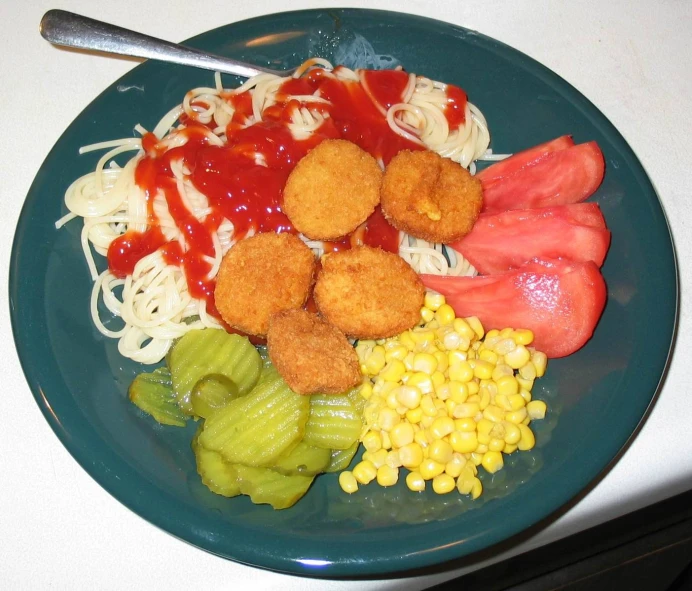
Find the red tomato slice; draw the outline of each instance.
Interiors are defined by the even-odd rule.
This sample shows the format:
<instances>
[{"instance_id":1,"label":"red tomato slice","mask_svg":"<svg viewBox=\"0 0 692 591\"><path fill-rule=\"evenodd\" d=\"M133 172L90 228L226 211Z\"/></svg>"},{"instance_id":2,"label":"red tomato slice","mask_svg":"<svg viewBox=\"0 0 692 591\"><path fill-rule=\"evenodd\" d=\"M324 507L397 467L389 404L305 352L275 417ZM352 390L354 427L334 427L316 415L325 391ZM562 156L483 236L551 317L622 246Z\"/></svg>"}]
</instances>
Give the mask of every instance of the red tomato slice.
<instances>
[{"instance_id":1,"label":"red tomato slice","mask_svg":"<svg viewBox=\"0 0 692 591\"><path fill-rule=\"evenodd\" d=\"M569 148L573 146L574 142L571 136L566 135L522 151L492 165L477 174L477 176L483 183L488 184L508 176L512 176L525 167L534 165L551 153Z\"/></svg>"},{"instance_id":2,"label":"red tomato slice","mask_svg":"<svg viewBox=\"0 0 692 591\"><path fill-rule=\"evenodd\" d=\"M426 275L420 275L426 287L443 294L458 316L465 317L475 315L480 319L486 329L511 327L516 328L528 328L534 332L534 346L551 358L567 356L582 347L592 335L604 308L606 299L606 285L598 268L593 262L577 263L567 261L534 259L520 268L500 275L484 277L461 277Z\"/></svg>"},{"instance_id":3,"label":"red tomato slice","mask_svg":"<svg viewBox=\"0 0 692 591\"><path fill-rule=\"evenodd\" d=\"M551 206L579 202L584 200L594 193L603 179L605 166L602 153L596 142L590 142L551 152L534 162L526 164L521 153L508 159L521 157L514 173L498 177L492 173L480 177L484 193L484 212L491 212ZM485 170L491 170L494 165Z\"/></svg>"},{"instance_id":4,"label":"red tomato slice","mask_svg":"<svg viewBox=\"0 0 692 591\"><path fill-rule=\"evenodd\" d=\"M470 233L451 247L459 252L482 274L496 274L520 267L524 263L536 257L549 259L562 258L577 262L593 261L599 267L603 264L610 241L610 233L605 227L605 223L597 203L579 203L545 208L514 210L493 214L484 214L480 216Z\"/></svg>"}]
</instances>

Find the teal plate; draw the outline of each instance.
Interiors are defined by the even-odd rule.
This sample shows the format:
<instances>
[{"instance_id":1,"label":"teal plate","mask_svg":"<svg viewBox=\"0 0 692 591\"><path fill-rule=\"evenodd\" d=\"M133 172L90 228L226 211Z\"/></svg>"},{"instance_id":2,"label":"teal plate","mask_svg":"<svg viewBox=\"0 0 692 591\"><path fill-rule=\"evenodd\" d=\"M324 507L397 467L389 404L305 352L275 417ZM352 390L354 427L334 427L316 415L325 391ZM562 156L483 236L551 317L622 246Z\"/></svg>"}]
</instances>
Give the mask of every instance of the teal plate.
<instances>
[{"instance_id":1,"label":"teal plate","mask_svg":"<svg viewBox=\"0 0 692 591\"><path fill-rule=\"evenodd\" d=\"M25 202L15 235L9 286L14 338L27 379L42 413L67 449L93 478L127 507L172 535L218 555L257 566L306 576L373 576L438 565L487 548L546 520L603 474L636 431L654 399L671 350L677 311L677 271L670 232L659 200L639 161L617 130L584 96L555 74L519 52L475 32L433 20L396 13L350 9L289 12L235 23L193 38L189 45L272 67L290 67L315 54L352 67L386 68L401 64L411 71L462 86L488 118L494 150L510 153L566 133L578 141L597 140L605 156L607 173L595 197L612 232L612 244L603 272L608 285L608 305L592 340L574 356L550 362L548 375L537 383L535 395L548 401L550 412L544 421L534 423L538 443L534 450L509 456L505 469L484 480L484 495L475 502L458 495L411 494L402 483L386 490L372 485L350 496L340 491L335 474L320 477L303 500L289 510L277 512L243 498L227 499L213 495L199 482L190 448L192 429L160 428L127 401L126 388L141 367L119 356L115 342L103 338L92 326L88 311L91 285L79 243L80 222L72 222L57 232L53 223L64 214L63 193L72 180L92 169L99 155L77 155L80 145L131 135L136 122L150 128L193 87L212 84L212 73L152 62L141 64L102 93L63 134L39 170ZM225 86L237 86L238 80L226 76Z\"/></svg>"}]
</instances>

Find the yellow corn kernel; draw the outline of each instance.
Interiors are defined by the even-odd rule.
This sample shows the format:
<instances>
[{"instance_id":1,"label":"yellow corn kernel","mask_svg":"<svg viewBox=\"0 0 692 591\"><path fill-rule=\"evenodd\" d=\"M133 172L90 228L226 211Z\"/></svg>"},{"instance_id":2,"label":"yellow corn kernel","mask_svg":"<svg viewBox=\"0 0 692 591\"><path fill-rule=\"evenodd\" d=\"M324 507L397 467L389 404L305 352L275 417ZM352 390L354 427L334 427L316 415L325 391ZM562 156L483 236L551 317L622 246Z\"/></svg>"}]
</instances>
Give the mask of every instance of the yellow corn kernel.
<instances>
[{"instance_id":1,"label":"yellow corn kernel","mask_svg":"<svg viewBox=\"0 0 692 591\"><path fill-rule=\"evenodd\" d=\"M467 462L466 458L460 453L454 452L452 458L445 466L445 473L455 478L459 477L463 470Z\"/></svg>"},{"instance_id":2,"label":"yellow corn kernel","mask_svg":"<svg viewBox=\"0 0 692 591\"><path fill-rule=\"evenodd\" d=\"M390 408L386 407L380 409L377 418L377 425L381 430L386 431L390 431L395 425L399 423L401 419L396 411Z\"/></svg>"},{"instance_id":3,"label":"yellow corn kernel","mask_svg":"<svg viewBox=\"0 0 692 591\"><path fill-rule=\"evenodd\" d=\"M434 420L437 416L437 410L436 410L434 415L428 415L424 413L422 417L420 422L420 426L425 429L429 428L432 424Z\"/></svg>"},{"instance_id":4,"label":"yellow corn kernel","mask_svg":"<svg viewBox=\"0 0 692 591\"><path fill-rule=\"evenodd\" d=\"M497 383L502 377L507 376L514 376L514 370L507 365L503 362L497 364L492 373L491 379Z\"/></svg>"},{"instance_id":5,"label":"yellow corn kernel","mask_svg":"<svg viewBox=\"0 0 692 591\"><path fill-rule=\"evenodd\" d=\"M373 392L372 384L368 381L364 381L359 388L359 392L360 396L366 400L369 399Z\"/></svg>"},{"instance_id":6,"label":"yellow corn kernel","mask_svg":"<svg viewBox=\"0 0 692 591\"><path fill-rule=\"evenodd\" d=\"M386 400L386 405L391 409L395 410L399 407L401 406L398 402L395 392L391 392L387 395Z\"/></svg>"},{"instance_id":7,"label":"yellow corn kernel","mask_svg":"<svg viewBox=\"0 0 692 591\"><path fill-rule=\"evenodd\" d=\"M379 433L375 431L368 431L362 439L363 445L367 451L371 452L375 452L382 448L382 441L381 437Z\"/></svg>"},{"instance_id":8,"label":"yellow corn kernel","mask_svg":"<svg viewBox=\"0 0 692 591\"><path fill-rule=\"evenodd\" d=\"M374 465L376 469L385 464L386 462L388 451L385 449L380 449L375 452L369 452L369 456L367 459Z\"/></svg>"},{"instance_id":9,"label":"yellow corn kernel","mask_svg":"<svg viewBox=\"0 0 692 591\"><path fill-rule=\"evenodd\" d=\"M544 419L547 411L547 406L544 401L536 400L529 402L526 406L527 412L529 417L533 420L537 420Z\"/></svg>"},{"instance_id":10,"label":"yellow corn kernel","mask_svg":"<svg viewBox=\"0 0 692 591\"><path fill-rule=\"evenodd\" d=\"M474 380L467 383L468 393L469 391L469 396L473 395L478 394L480 388L479 383L475 380Z\"/></svg>"},{"instance_id":11,"label":"yellow corn kernel","mask_svg":"<svg viewBox=\"0 0 692 591\"><path fill-rule=\"evenodd\" d=\"M451 399L447 399L445 402L447 416L453 416L453 413L454 409L458 404L458 403Z\"/></svg>"},{"instance_id":12,"label":"yellow corn kernel","mask_svg":"<svg viewBox=\"0 0 692 591\"><path fill-rule=\"evenodd\" d=\"M421 474L417 470L409 473L406 477L406 484L410 491L419 492L425 491L426 483Z\"/></svg>"},{"instance_id":13,"label":"yellow corn kernel","mask_svg":"<svg viewBox=\"0 0 692 591\"><path fill-rule=\"evenodd\" d=\"M506 444L504 449L503 452L504 454L508 455L512 453L518 449L518 448L517 444Z\"/></svg>"},{"instance_id":14,"label":"yellow corn kernel","mask_svg":"<svg viewBox=\"0 0 692 591\"><path fill-rule=\"evenodd\" d=\"M395 485L397 483L399 475L399 470L385 464L378 468L376 476L377 482L380 486L386 487Z\"/></svg>"},{"instance_id":15,"label":"yellow corn kernel","mask_svg":"<svg viewBox=\"0 0 692 591\"><path fill-rule=\"evenodd\" d=\"M470 344L469 339L465 338L455 331L446 332L442 339L442 346L449 351L454 351L463 352L467 350Z\"/></svg>"},{"instance_id":16,"label":"yellow corn kernel","mask_svg":"<svg viewBox=\"0 0 692 591\"><path fill-rule=\"evenodd\" d=\"M376 478L377 470L373 464L369 461L365 460L358 463L354 468L352 473L356 480L361 484L366 485Z\"/></svg>"},{"instance_id":17,"label":"yellow corn kernel","mask_svg":"<svg viewBox=\"0 0 692 591\"><path fill-rule=\"evenodd\" d=\"M519 393L521 395L527 405L532 400L532 396L531 392L522 388Z\"/></svg>"},{"instance_id":18,"label":"yellow corn kernel","mask_svg":"<svg viewBox=\"0 0 692 591\"><path fill-rule=\"evenodd\" d=\"M410 470L418 468L423 460L424 459L422 446L415 442L399 448L399 456L402 466L403 466Z\"/></svg>"},{"instance_id":19,"label":"yellow corn kernel","mask_svg":"<svg viewBox=\"0 0 692 591\"><path fill-rule=\"evenodd\" d=\"M503 468L504 463L501 451L492 451L488 450L483 456L482 465L488 473L494 473Z\"/></svg>"},{"instance_id":20,"label":"yellow corn kernel","mask_svg":"<svg viewBox=\"0 0 692 591\"><path fill-rule=\"evenodd\" d=\"M403 406L409 409L415 409L420 406L422 395L421 390L416 386L407 382L406 385L398 387L395 392L397 401Z\"/></svg>"},{"instance_id":21,"label":"yellow corn kernel","mask_svg":"<svg viewBox=\"0 0 692 591\"><path fill-rule=\"evenodd\" d=\"M454 363L450 361L450 365L448 369L449 380L456 381L463 383L468 383L473 380L475 373L474 369L471 365L468 360L465 360ZM492 376L492 369L490 374Z\"/></svg>"},{"instance_id":22,"label":"yellow corn kernel","mask_svg":"<svg viewBox=\"0 0 692 591\"><path fill-rule=\"evenodd\" d=\"M448 356L445 352L440 350L437 350L432 353L435 358L437 362L437 371L444 373L448 370L449 364Z\"/></svg>"},{"instance_id":23,"label":"yellow corn kernel","mask_svg":"<svg viewBox=\"0 0 692 591\"><path fill-rule=\"evenodd\" d=\"M454 350L456 351L449 351L447 355L448 359L448 366L451 367L462 363L467 361L467 351Z\"/></svg>"},{"instance_id":24,"label":"yellow corn kernel","mask_svg":"<svg viewBox=\"0 0 692 591\"><path fill-rule=\"evenodd\" d=\"M454 451L450 443L442 439L435 439L428 448L428 458L432 459L442 464L446 464L452 459Z\"/></svg>"},{"instance_id":25,"label":"yellow corn kernel","mask_svg":"<svg viewBox=\"0 0 692 591\"><path fill-rule=\"evenodd\" d=\"M432 487L435 493L440 494L445 494L449 493L455 489L455 482L454 478L449 475L445 473L441 473L433 478L432 483Z\"/></svg>"},{"instance_id":26,"label":"yellow corn kernel","mask_svg":"<svg viewBox=\"0 0 692 591\"><path fill-rule=\"evenodd\" d=\"M484 329L480 321L477 317L473 316L465 318L465 320L475 333L478 339L482 339L484 335Z\"/></svg>"},{"instance_id":27,"label":"yellow corn kernel","mask_svg":"<svg viewBox=\"0 0 692 591\"><path fill-rule=\"evenodd\" d=\"M476 431L460 431L456 430L449 435L449 443L454 451L460 453L470 453L475 451L478 446L478 436Z\"/></svg>"},{"instance_id":28,"label":"yellow corn kernel","mask_svg":"<svg viewBox=\"0 0 692 591\"><path fill-rule=\"evenodd\" d=\"M482 412L490 403L491 399L491 389L486 385L482 384L480 390L479 407Z\"/></svg>"},{"instance_id":29,"label":"yellow corn kernel","mask_svg":"<svg viewBox=\"0 0 692 591\"><path fill-rule=\"evenodd\" d=\"M532 355L532 361L535 367L536 371L536 377L543 377L546 369L547 363L547 356L542 352L538 351L534 351Z\"/></svg>"},{"instance_id":30,"label":"yellow corn kernel","mask_svg":"<svg viewBox=\"0 0 692 591\"><path fill-rule=\"evenodd\" d=\"M414 343L418 349L426 347L433 343L435 339L435 335L433 331L428 329L423 329L421 330L414 330L409 333Z\"/></svg>"},{"instance_id":31,"label":"yellow corn kernel","mask_svg":"<svg viewBox=\"0 0 692 591\"><path fill-rule=\"evenodd\" d=\"M472 432L476 431L477 425L475 420L471 417L467 417L463 418L455 419L455 430L462 432Z\"/></svg>"},{"instance_id":32,"label":"yellow corn kernel","mask_svg":"<svg viewBox=\"0 0 692 591\"><path fill-rule=\"evenodd\" d=\"M399 336L399 341L402 346L406 347L407 351L412 352L416 345L415 341L411 335L411 331L406 331Z\"/></svg>"},{"instance_id":33,"label":"yellow corn kernel","mask_svg":"<svg viewBox=\"0 0 692 591\"><path fill-rule=\"evenodd\" d=\"M504 413L503 409L495 405L488 405L483 411L483 417L488 420L494 423L501 423L504 419L505 411Z\"/></svg>"},{"instance_id":34,"label":"yellow corn kernel","mask_svg":"<svg viewBox=\"0 0 692 591\"><path fill-rule=\"evenodd\" d=\"M367 357L364 362L364 368L366 374L373 375L378 374L384 367L386 362L385 357L385 349L379 345L374 347L371 353Z\"/></svg>"},{"instance_id":35,"label":"yellow corn kernel","mask_svg":"<svg viewBox=\"0 0 692 591\"><path fill-rule=\"evenodd\" d=\"M476 402L468 402L461 403L456 406L453 413L453 417L456 419L469 418L474 418L480 411L480 405Z\"/></svg>"},{"instance_id":36,"label":"yellow corn kernel","mask_svg":"<svg viewBox=\"0 0 692 591\"><path fill-rule=\"evenodd\" d=\"M526 451L532 449L535 445L535 437L532 430L527 426L523 424L519 424L519 428L521 432L521 437L517 445L521 451Z\"/></svg>"},{"instance_id":37,"label":"yellow corn kernel","mask_svg":"<svg viewBox=\"0 0 692 591\"><path fill-rule=\"evenodd\" d=\"M498 361L498 355L494 351L487 349L482 349L479 353L479 359L486 361L494 365L496 365ZM486 379L490 379L492 376L492 372L491 375Z\"/></svg>"},{"instance_id":38,"label":"yellow corn kernel","mask_svg":"<svg viewBox=\"0 0 692 591\"><path fill-rule=\"evenodd\" d=\"M537 376L536 373L536 369L534 363L531 361L529 361L525 364L519 368L519 375L526 380L535 380Z\"/></svg>"},{"instance_id":39,"label":"yellow corn kernel","mask_svg":"<svg viewBox=\"0 0 692 591\"><path fill-rule=\"evenodd\" d=\"M392 450L387 452L387 457L385 463L393 468L398 468L402 466L400 456L398 450Z\"/></svg>"},{"instance_id":40,"label":"yellow corn kernel","mask_svg":"<svg viewBox=\"0 0 692 591\"><path fill-rule=\"evenodd\" d=\"M415 372L408 380L406 383L407 386L415 386L424 394L429 394L434 392L434 386L430 374L422 372Z\"/></svg>"},{"instance_id":41,"label":"yellow corn kernel","mask_svg":"<svg viewBox=\"0 0 692 591\"><path fill-rule=\"evenodd\" d=\"M520 424L527 416L527 412L525 406L517 410L508 412L505 415L505 419L510 422L517 424Z\"/></svg>"},{"instance_id":42,"label":"yellow corn kernel","mask_svg":"<svg viewBox=\"0 0 692 591\"><path fill-rule=\"evenodd\" d=\"M382 431L381 433L382 441L382 448L385 450L390 450L392 447L391 441L389 435L390 434L386 431Z\"/></svg>"},{"instance_id":43,"label":"yellow corn kernel","mask_svg":"<svg viewBox=\"0 0 692 591\"><path fill-rule=\"evenodd\" d=\"M414 430L412 424L405 422L401 422L393 427L389 434L392 445L395 448L400 448L413 442L414 440Z\"/></svg>"},{"instance_id":44,"label":"yellow corn kernel","mask_svg":"<svg viewBox=\"0 0 692 591\"><path fill-rule=\"evenodd\" d=\"M415 356L414 352L409 352L402 360L406 369L406 374L402 378L402 382L406 383L407 379L413 374L413 360Z\"/></svg>"},{"instance_id":45,"label":"yellow corn kernel","mask_svg":"<svg viewBox=\"0 0 692 591\"><path fill-rule=\"evenodd\" d=\"M436 476L444 472L444 464L438 462L433 459L429 458L423 461L418 468L418 470L423 478L426 480L431 480Z\"/></svg>"},{"instance_id":46,"label":"yellow corn kernel","mask_svg":"<svg viewBox=\"0 0 692 591\"><path fill-rule=\"evenodd\" d=\"M494 422L484 417L479 421L477 423L477 431L479 435L489 435L495 425Z\"/></svg>"},{"instance_id":47,"label":"yellow corn kernel","mask_svg":"<svg viewBox=\"0 0 692 591\"><path fill-rule=\"evenodd\" d=\"M403 360L404 358L409 352L407 348L401 344L398 338L393 338L386 341L384 345L385 351L385 358L387 362L391 361L393 359Z\"/></svg>"},{"instance_id":48,"label":"yellow corn kernel","mask_svg":"<svg viewBox=\"0 0 692 591\"><path fill-rule=\"evenodd\" d=\"M505 363L514 369L518 369L530 361L530 354L526 347L522 345L518 345L514 351L507 353L504 357Z\"/></svg>"},{"instance_id":49,"label":"yellow corn kernel","mask_svg":"<svg viewBox=\"0 0 692 591\"><path fill-rule=\"evenodd\" d=\"M425 416L435 417L437 414L437 408L432 397L428 394L421 397L420 406Z\"/></svg>"},{"instance_id":50,"label":"yellow corn kernel","mask_svg":"<svg viewBox=\"0 0 692 591\"><path fill-rule=\"evenodd\" d=\"M417 407L418 408L412 409L407 411L405 415L407 421L412 424L419 424L423 416L423 412L421 408Z\"/></svg>"},{"instance_id":51,"label":"yellow corn kernel","mask_svg":"<svg viewBox=\"0 0 692 591\"><path fill-rule=\"evenodd\" d=\"M532 379L526 379L520 376L516 376L517 381L520 387L520 390L524 390L528 392L532 390L534 384L534 380Z\"/></svg>"},{"instance_id":52,"label":"yellow corn kernel","mask_svg":"<svg viewBox=\"0 0 692 591\"><path fill-rule=\"evenodd\" d=\"M445 415L445 416L436 418L430 428L431 433L435 439L441 439L447 435L453 432L455 428L454 420L452 418Z\"/></svg>"},{"instance_id":53,"label":"yellow corn kernel","mask_svg":"<svg viewBox=\"0 0 692 591\"><path fill-rule=\"evenodd\" d=\"M504 421L503 425L505 433L504 438L505 442L509 445L513 445L518 443L521 437L521 432L517 424L513 423L509 421Z\"/></svg>"},{"instance_id":54,"label":"yellow corn kernel","mask_svg":"<svg viewBox=\"0 0 692 591\"><path fill-rule=\"evenodd\" d=\"M483 450L482 452L474 451L476 452L471 452L469 458L472 463L476 466L477 466L481 465L482 461L483 453L488 450Z\"/></svg>"},{"instance_id":55,"label":"yellow corn kernel","mask_svg":"<svg viewBox=\"0 0 692 591\"><path fill-rule=\"evenodd\" d=\"M443 295L431 292L426 292L424 298L424 306L428 308L434 312L434 311L438 310L440 306L444 305L446 302L445 296Z\"/></svg>"},{"instance_id":56,"label":"yellow corn kernel","mask_svg":"<svg viewBox=\"0 0 692 591\"><path fill-rule=\"evenodd\" d=\"M440 326L452 325L456 317L454 310L450 305L445 303L439 307L435 313L435 317L438 322Z\"/></svg>"},{"instance_id":57,"label":"yellow corn kernel","mask_svg":"<svg viewBox=\"0 0 692 591\"><path fill-rule=\"evenodd\" d=\"M454 331L469 342L477 338L478 338L477 334L474 330L466 320L462 318L456 318L453 323Z\"/></svg>"},{"instance_id":58,"label":"yellow corn kernel","mask_svg":"<svg viewBox=\"0 0 692 591\"><path fill-rule=\"evenodd\" d=\"M488 448L489 452L501 452L504 450L506 443L503 439L495 437L491 437L491 438L488 444Z\"/></svg>"},{"instance_id":59,"label":"yellow corn kernel","mask_svg":"<svg viewBox=\"0 0 692 591\"><path fill-rule=\"evenodd\" d=\"M436 358L431 353L415 353L413 360L413 371L418 372L422 372L429 375L433 374L436 371L438 363Z\"/></svg>"},{"instance_id":60,"label":"yellow corn kernel","mask_svg":"<svg viewBox=\"0 0 692 591\"><path fill-rule=\"evenodd\" d=\"M446 379L443 373L439 370L434 372L431 376L431 380L435 391L441 386L445 383Z\"/></svg>"},{"instance_id":61,"label":"yellow corn kernel","mask_svg":"<svg viewBox=\"0 0 692 591\"><path fill-rule=\"evenodd\" d=\"M392 359L383 369L378 376L386 381L398 383L401 379L401 378L407 370L403 362L398 359Z\"/></svg>"},{"instance_id":62,"label":"yellow corn kernel","mask_svg":"<svg viewBox=\"0 0 692 591\"><path fill-rule=\"evenodd\" d=\"M510 396L508 398L509 403L513 412L522 408L526 405L526 401L521 394L517 393Z\"/></svg>"},{"instance_id":63,"label":"yellow corn kernel","mask_svg":"<svg viewBox=\"0 0 692 591\"><path fill-rule=\"evenodd\" d=\"M530 345L534 339L534 335L532 331L527 329L518 329L513 332L513 337L517 345Z\"/></svg>"},{"instance_id":64,"label":"yellow corn kernel","mask_svg":"<svg viewBox=\"0 0 692 591\"><path fill-rule=\"evenodd\" d=\"M431 321L435 317L435 313L430 309L424 306L420 310L420 316L423 323L426 323Z\"/></svg>"},{"instance_id":65,"label":"yellow corn kernel","mask_svg":"<svg viewBox=\"0 0 692 591\"><path fill-rule=\"evenodd\" d=\"M477 359L475 363L474 370L474 376L482 380L490 380L492 376L492 372L494 368L494 364L489 362L482 359Z\"/></svg>"},{"instance_id":66,"label":"yellow corn kernel","mask_svg":"<svg viewBox=\"0 0 692 591\"><path fill-rule=\"evenodd\" d=\"M358 482L351 471L344 471L339 474L339 484L342 490L347 493L350 494L357 492L358 488Z\"/></svg>"},{"instance_id":67,"label":"yellow corn kernel","mask_svg":"<svg viewBox=\"0 0 692 591\"><path fill-rule=\"evenodd\" d=\"M496 380L496 382L498 393L506 396L510 396L518 393L519 389L519 385L516 379L513 375L505 375Z\"/></svg>"}]
</instances>

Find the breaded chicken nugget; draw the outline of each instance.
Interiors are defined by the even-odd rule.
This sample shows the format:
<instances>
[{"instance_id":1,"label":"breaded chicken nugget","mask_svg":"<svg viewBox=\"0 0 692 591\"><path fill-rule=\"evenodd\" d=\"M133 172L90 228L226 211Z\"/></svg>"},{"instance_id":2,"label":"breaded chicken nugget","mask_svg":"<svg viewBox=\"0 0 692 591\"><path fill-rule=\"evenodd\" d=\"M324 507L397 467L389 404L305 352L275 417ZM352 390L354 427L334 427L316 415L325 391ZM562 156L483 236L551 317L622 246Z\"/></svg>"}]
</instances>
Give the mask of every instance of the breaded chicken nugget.
<instances>
[{"instance_id":1,"label":"breaded chicken nugget","mask_svg":"<svg viewBox=\"0 0 692 591\"><path fill-rule=\"evenodd\" d=\"M381 205L383 213L390 223L400 230L419 238L435 243L449 244L460 239L470 232L481 210L483 199L481 183L460 165L431 151L411 151L405 150L398 153L391 161L385 170L381 193Z\"/></svg>"},{"instance_id":2,"label":"breaded chicken nugget","mask_svg":"<svg viewBox=\"0 0 692 591\"><path fill-rule=\"evenodd\" d=\"M274 315L270 319L267 337L267 345L270 358L280 374L292 390L300 394L334 394L343 393L360 382L362 378L357 354L343 333L337 328L315 314L301 309L284 310Z\"/></svg>"},{"instance_id":3,"label":"breaded chicken nugget","mask_svg":"<svg viewBox=\"0 0 692 591\"><path fill-rule=\"evenodd\" d=\"M313 240L334 240L352 232L371 215L379 202L382 171L374 158L355 144L345 140L324 140L300 160L290 175L284 188L282 208L297 230Z\"/></svg>"},{"instance_id":4,"label":"breaded chicken nugget","mask_svg":"<svg viewBox=\"0 0 692 591\"><path fill-rule=\"evenodd\" d=\"M414 326L420 319L420 310L423 304L425 288L419 277L407 263L398 255L376 248L362 246L350 250L331 253L321 258L322 267L318 275L314 291L314 298L319 311L328 321L338 327L348 336L369 339L376 339L390 337Z\"/></svg>"},{"instance_id":5,"label":"breaded chicken nugget","mask_svg":"<svg viewBox=\"0 0 692 591\"><path fill-rule=\"evenodd\" d=\"M271 315L282 310L302 307L307 299L312 284L316 261L314 255L304 242L294 234L269 232L258 234L238 242L224 256L219 270L214 294L216 306L225 322L231 326L248 334L262 336L266 335Z\"/></svg>"}]
</instances>

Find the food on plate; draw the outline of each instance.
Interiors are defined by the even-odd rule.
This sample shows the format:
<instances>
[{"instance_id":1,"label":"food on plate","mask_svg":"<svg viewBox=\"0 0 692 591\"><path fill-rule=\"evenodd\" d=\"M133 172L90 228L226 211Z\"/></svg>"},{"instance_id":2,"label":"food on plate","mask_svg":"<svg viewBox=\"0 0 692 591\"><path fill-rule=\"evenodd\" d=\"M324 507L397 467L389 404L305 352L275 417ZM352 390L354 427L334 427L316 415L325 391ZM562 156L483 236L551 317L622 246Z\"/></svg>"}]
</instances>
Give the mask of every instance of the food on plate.
<instances>
[{"instance_id":1,"label":"food on plate","mask_svg":"<svg viewBox=\"0 0 692 591\"><path fill-rule=\"evenodd\" d=\"M423 491L429 486L439 495L455 491L477 498L482 493L482 484L478 476L478 465L492 474L504 466L503 455L533 449L536 438L530 426L531 421L544 418L547 410L545 402L533 399L531 392L535 379L543 377L548 358L532 346L533 334L528 330L507 328L485 332L478 319L457 317L442 295L428 294L421 315L427 322L381 343L360 340L357 349L367 381L360 387L361 394L367 401L363 414L365 425L361 439L365 451L360 462L351 470L340 473L339 482L344 492L353 493L362 485L375 481L382 486L392 486L400 479L402 468L406 470L406 486L413 491Z\"/></svg>"},{"instance_id":2,"label":"food on plate","mask_svg":"<svg viewBox=\"0 0 692 591\"><path fill-rule=\"evenodd\" d=\"M359 383L361 379L360 368L357 356L352 346L340 330L315 314L301 309L292 309L274 314L270 319L267 335L267 347L270 359L280 374L292 390L300 394L338 394L346 391Z\"/></svg>"},{"instance_id":3,"label":"food on plate","mask_svg":"<svg viewBox=\"0 0 692 591\"><path fill-rule=\"evenodd\" d=\"M498 328L510 326L530 327L534 334L534 345L550 358L563 357L576 351L584 345L592 335L605 306L606 298L606 284L596 264L592 262L575 262L563 260L535 259L518 268L498 275L470 277L444 277L429 275L420 276L427 288L442 294L458 316L476 314L486 328Z\"/></svg>"},{"instance_id":4,"label":"food on plate","mask_svg":"<svg viewBox=\"0 0 692 591\"><path fill-rule=\"evenodd\" d=\"M570 145L563 137L546 144L516 154L480 172L477 176L482 183L484 200L483 212L492 213L514 209L535 208L581 202L593 194L602 182L605 169L603 154L595 141L577 145ZM498 166L500 170L492 170Z\"/></svg>"},{"instance_id":5,"label":"food on plate","mask_svg":"<svg viewBox=\"0 0 692 591\"><path fill-rule=\"evenodd\" d=\"M370 217L380 200L380 187L382 179L382 171L374 157L354 143L346 140L330 139L321 142L300 160L287 179L283 193L283 210L295 228L311 240L335 240L351 233Z\"/></svg>"},{"instance_id":6,"label":"food on plate","mask_svg":"<svg viewBox=\"0 0 692 591\"><path fill-rule=\"evenodd\" d=\"M399 256L376 248L362 246L348 250L331 253L322 258L322 264L314 288L314 297L318 310L323 317L350 337L376 339L392 336L415 325L418 321L425 290L422 282L414 270Z\"/></svg>"},{"instance_id":7,"label":"food on plate","mask_svg":"<svg viewBox=\"0 0 692 591\"><path fill-rule=\"evenodd\" d=\"M305 428L304 441L311 445L336 450L348 450L358 440L362 427L361 413L357 404L351 401L356 395L341 394L343 395L311 395L310 400L310 415Z\"/></svg>"},{"instance_id":8,"label":"food on plate","mask_svg":"<svg viewBox=\"0 0 692 591\"><path fill-rule=\"evenodd\" d=\"M599 267L603 264L610 241L610 235L597 203L579 203L551 207L503 211L495 214L489 213L481 214L471 232L461 240L451 246L465 257L481 275L497 274L520 266L533 258L562 258L577 262L593 261Z\"/></svg>"},{"instance_id":9,"label":"food on plate","mask_svg":"<svg viewBox=\"0 0 692 591\"><path fill-rule=\"evenodd\" d=\"M401 150L434 150L464 167L475 167L475 161L488 151L489 135L486 121L461 88L400 70L352 70L316 57L304 63L292 76L257 75L232 90L224 88L218 73L212 86L191 89L150 131L137 124L137 136L86 146L82 151L106 150L93 171L74 182L64 196L69 213L56 223L57 228L77 217L83 218L82 245L93 284L91 315L96 328L107 337L117 339L120 354L146 364L160 363L177 338L194 329L225 327L213 296L221 260L227 252L252 234L297 232L283 210L283 189L297 162L326 139L351 141L383 167ZM469 270L461 257L443 256L441 246L400 235L376 209L368 219L336 245L320 240L306 240L316 255L360 243L400 252L419 269L458 274ZM108 268L99 269L93 251L107 258ZM267 328L253 322L248 329L262 335ZM318 190L320 194L344 183L335 182ZM333 171L349 176L338 161ZM245 312L240 305L232 320Z\"/></svg>"},{"instance_id":10,"label":"food on plate","mask_svg":"<svg viewBox=\"0 0 692 591\"><path fill-rule=\"evenodd\" d=\"M251 390L259 379L262 363L259 353L247 339L238 335L216 330L201 330L188 332L176 342L168 357L168 367L171 374L172 384L179 407L188 415L204 416L204 413L195 412L195 406L205 404L198 394L205 393L199 384L204 377L213 376L218 380L231 381L237 396L243 395Z\"/></svg>"},{"instance_id":11,"label":"food on plate","mask_svg":"<svg viewBox=\"0 0 692 591\"><path fill-rule=\"evenodd\" d=\"M432 151L419 151L401 150L387 166L382 184L381 207L386 219L400 230L413 236L435 243L449 244L462 238L471 231L482 207L483 199L481 183L464 168Z\"/></svg>"},{"instance_id":12,"label":"food on plate","mask_svg":"<svg viewBox=\"0 0 692 591\"><path fill-rule=\"evenodd\" d=\"M214 293L216 306L225 322L232 327L248 334L263 336L267 334L270 316L282 310L302 307L308 298L316 264L314 254L305 243L293 234L265 232L240 241L225 255L221 263Z\"/></svg>"},{"instance_id":13,"label":"food on plate","mask_svg":"<svg viewBox=\"0 0 692 591\"><path fill-rule=\"evenodd\" d=\"M143 373L136 376L128 390L129 399L140 409L151 416L160 424L184 427L188 417L183 412L178 404L172 384L171 374L167 367L156 368L152 373Z\"/></svg>"}]
</instances>

